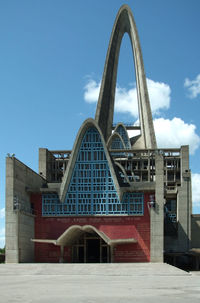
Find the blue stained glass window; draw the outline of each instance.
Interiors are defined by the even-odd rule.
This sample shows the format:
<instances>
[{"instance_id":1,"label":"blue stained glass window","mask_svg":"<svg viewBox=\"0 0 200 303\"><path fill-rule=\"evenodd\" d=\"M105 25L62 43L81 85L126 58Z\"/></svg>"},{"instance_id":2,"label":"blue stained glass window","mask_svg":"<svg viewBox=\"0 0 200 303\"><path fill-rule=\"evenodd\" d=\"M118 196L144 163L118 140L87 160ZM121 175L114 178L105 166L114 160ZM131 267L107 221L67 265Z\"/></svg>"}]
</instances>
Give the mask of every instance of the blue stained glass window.
<instances>
[{"instance_id":1,"label":"blue stained glass window","mask_svg":"<svg viewBox=\"0 0 200 303\"><path fill-rule=\"evenodd\" d=\"M116 130L115 132L118 132L122 138L124 142L127 149L130 149L131 147L130 140L127 134L127 133L122 125L119 125Z\"/></svg>"},{"instance_id":2,"label":"blue stained glass window","mask_svg":"<svg viewBox=\"0 0 200 303\"><path fill-rule=\"evenodd\" d=\"M112 149L124 149L124 146L121 139L118 137L114 137L112 141L111 148Z\"/></svg>"},{"instance_id":3,"label":"blue stained glass window","mask_svg":"<svg viewBox=\"0 0 200 303\"><path fill-rule=\"evenodd\" d=\"M118 137L114 137L112 140L111 149L125 149L125 145L124 147L122 140ZM125 154L122 152L118 152L120 153L114 153L114 156L117 157L123 157ZM113 155L112 153L111 155Z\"/></svg>"},{"instance_id":4,"label":"blue stained glass window","mask_svg":"<svg viewBox=\"0 0 200 303\"><path fill-rule=\"evenodd\" d=\"M44 215L104 215L126 214L139 215L143 214L143 193L128 193L124 194L123 200L119 201L118 195L116 191L102 142L99 134L96 128L92 127L86 132L81 144L68 189L64 203L60 203L58 196L54 194L43 194L43 207L42 211Z\"/></svg>"}]
</instances>

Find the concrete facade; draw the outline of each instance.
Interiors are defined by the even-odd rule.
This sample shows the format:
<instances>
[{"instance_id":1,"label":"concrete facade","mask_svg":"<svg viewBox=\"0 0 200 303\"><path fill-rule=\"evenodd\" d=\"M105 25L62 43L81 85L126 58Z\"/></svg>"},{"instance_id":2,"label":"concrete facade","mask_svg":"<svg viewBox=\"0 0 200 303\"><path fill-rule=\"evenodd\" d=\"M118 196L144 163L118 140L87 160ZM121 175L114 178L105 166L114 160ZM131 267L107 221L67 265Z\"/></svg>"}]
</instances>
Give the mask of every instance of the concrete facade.
<instances>
[{"instance_id":1,"label":"concrete facade","mask_svg":"<svg viewBox=\"0 0 200 303\"><path fill-rule=\"evenodd\" d=\"M156 174L155 199L155 206L151 208L151 258L151 262L163 262L164 240L164 230L163 226L164 222L164 170L163 156L158 154L155 156L156 170L155 172Z\"/></svg>"},{"instance_id":2,"label":"concrete facade","mask_svg":"<svg viewBox=\"0 0 200 303\"><path fill-rule=\"evenodd\" d=\"M34 235L34 216L32 210L30 199L30 192L32 191L36 192L39 191L44 181L40 176L14 157L7 157L6 162L6 263L30 262L34 262L34 246L30 240Z\"/></svg>"},{"instance_id":3,"label":"concrete facade","mask_svg":"<svg viewBox=\"0 0 200 303\"><path fill-rule=\"evenodd\" d=\"M177 253L183 254L189 252L191 245L191 179L189 165L189 149L187 145L176 149L161 149L157 148L142 56L137 30L132 14L128 6L124 5L120 9L115 21L108 49L103 77L95 119L87 119L80 128L72 150L61 150L51 151L46 148L39 148L39 174L34 172L14 157L7 157L6 192L6 263L32 262L163 262L164 254ZM133 49L136 71L140 125L136 127L120 123L113 125L114 100L119 52L122 38L126 31L129 35ZM127 135L129 130L141 131L131 138Z\"/></svg>"},{"instance_id":4,"label":"concrete facade","mask_svg":"<svg viewBox=\"0 0 200 303\"><path fill-rule=\"evenodd\" d=\"M191 173L189 167L189 150L188 146L182 146L180 155L181 157L181 171L182 169L181 177L181 181L178 185L176 189L177 209L177 237L171 237L165 236L165 246L167 250L172 252L178 251L180 252L189 251L191 247L191 215L192 211L191 180ZM168 195L168 196L174 197L174 193L170 193L170 189Z\"/></svg>"}]
</instances>

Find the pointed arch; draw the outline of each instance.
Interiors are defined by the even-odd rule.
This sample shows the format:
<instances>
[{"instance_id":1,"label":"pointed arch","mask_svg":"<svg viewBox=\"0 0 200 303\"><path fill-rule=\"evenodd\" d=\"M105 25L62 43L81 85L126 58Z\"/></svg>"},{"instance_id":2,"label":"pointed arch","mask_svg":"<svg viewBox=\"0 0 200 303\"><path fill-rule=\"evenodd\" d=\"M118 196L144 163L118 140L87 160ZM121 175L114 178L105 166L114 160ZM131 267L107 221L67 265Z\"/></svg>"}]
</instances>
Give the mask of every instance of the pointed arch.
<instances>
[{"instance_id":1,"label":"pointed arch","mask_svg":"<svg viewBox=\"0 0 200 303\"><path fill-rule=\"evenodd\" d=\"M101 143L99 144L102 144L106 159L108 163L110 172L111 173L115 188L119 198L120 201L122 197L122 192L121 192L118 180L116 176L112 161L111 160L106 144L100 129L95 120L94 120L90 118L83 123L79 131L74 144L72 153L66 170L61 184L60 191L60 198L61 202L64 202L71 180L75 166L77 160L78 160L80 148L81 148L81 144L83 143L84 137L87 131L91 128L95 129L99 135L100 137Z\"/></svg>"},{"instance_id":2,"label":"pointed arch","mask_svg":"<svg viewBox=\"0 0 200 303\"><path fill-rule=\"evenodd\" d=\"M107 145L108 149L126 149L126 147L122 137L121 137L119 133L115 133L115 131L110 137L108 140L108 141Z\"/></svg>"},{"instance_id":3,"label":"pointed arch","mask_svg":"<svg viewBox=\"0 0 200 303\"><path fill-rule=\"evenodd\" d=\"M114 131L114 133L119 133L120 135L123 139L125 145L127 149L130 149L131 147L130 139L129 138L128 133L124 125L122 124L124 123L118 123Z\"/></svg>"},{"instance_id":4,"label":"pointed arch","mask_svg":"<svg viewBox=\"0 0 200 303\"><path fill-rule=\"evenodd\" d=\"M117 15L113 28L109 44L100 91L95 118L103 134L105 141L107 141L111 134L112 128L114 109L115 92L117 73L119 54L122 39L124 34L127 32L130 38L134 58L138 100L139 110L139 115L141 127L141 136L137 144L138 147L143 148L156 148L156 141L153 124L151 111L148 93L144 68L142 56L139 39L135 22L130 9L127 5L123 5L120 9Z\"/></svg>"},{"instance_id":5,"label":"pointed arch","mask_svg":"<svg viewBox=\"0 0 200 303\"><path fill-rule=\"evenodd\" d=\"M120 188L121 184L121 180L118 174L114 163L111 159L107 147L100 129L94 119L87 119L83 124L78 133L70 160L64 175L60 190L60 199L57 197L56 203L43 194L43 215L48 215L52 214L62 215L66 214L71 216L78 215L106 215L129 214L134 215L143 214L144 197L142 193L136 193L132 192L127 194Z\"/></svg>"}]
</instances>

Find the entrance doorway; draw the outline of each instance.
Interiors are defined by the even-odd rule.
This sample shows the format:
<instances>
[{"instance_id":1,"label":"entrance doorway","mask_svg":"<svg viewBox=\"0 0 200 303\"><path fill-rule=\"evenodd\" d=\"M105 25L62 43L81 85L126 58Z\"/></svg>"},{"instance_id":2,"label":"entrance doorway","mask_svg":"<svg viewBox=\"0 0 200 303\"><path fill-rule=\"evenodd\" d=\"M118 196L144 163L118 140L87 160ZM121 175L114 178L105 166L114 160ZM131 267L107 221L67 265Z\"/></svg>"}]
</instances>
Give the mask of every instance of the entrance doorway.
<instances>
[{"instance_id":1,"label":"entrance doorway","mask_svg":"<svg viewBox=\"0 0 200 303\"><path fill-rule=\"evenodd\" d=\"M89 263L100 263L100 239L87 239L86 242L86 262Z\"/></svg>"},{"instance_id":2,"label":"entrance doorway","mask_svg":"<svg viewBox=\"0 0 200 303\"><path fill-rule=\"evenodd\" d=\"M95 233L84 233L80 238L76 240L76 241L72 247L72 262L75 263L109 263L110 261L110 248L107 244L100 236Z\"/></svg>"}]
</instances>

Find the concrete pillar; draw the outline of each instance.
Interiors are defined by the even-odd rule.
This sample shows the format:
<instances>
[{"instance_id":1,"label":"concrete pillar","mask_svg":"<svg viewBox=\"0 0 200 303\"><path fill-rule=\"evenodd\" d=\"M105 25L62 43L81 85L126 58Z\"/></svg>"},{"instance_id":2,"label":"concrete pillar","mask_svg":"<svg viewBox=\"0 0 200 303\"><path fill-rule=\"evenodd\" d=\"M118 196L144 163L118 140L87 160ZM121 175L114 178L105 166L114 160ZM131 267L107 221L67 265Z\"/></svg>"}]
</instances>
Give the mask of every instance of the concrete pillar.
<instances>
[{"instance_id":1,"label":"concrete pillar","mask_svg":"<svg viewBox=\"0 0 200 303\"><path fill-rule=\"evenodd\" d=\"M34 238L34 217L31 212L31 207L30 194L27 189L31 190L34 192L38 192L40 188L44 181L40 176L25 165L14 157L7 157L6 160L6 263L33 262L34 260L34 243L29 240Z\"/></svg>"},{"instance_id":2,"label":"concrete pillar","mask_svg":"<svg viewBox=\"0 0 200 303\"><path fill-rule=\"evenodd\" d=\"M187 146L182 146L181 149L181 187L178 188L177 203L177 208L178 230L178 249L180 252L189 251L190 247L191 237L191 214L192 210L191 187L191 174L189 168L189 147Z\"/></svg>"},{"instance_id":3,"label":"concrete pillar","mask_svg":"<svg viewBox=\"0 0 200 303\"><path fill-rule=\"evenodd\" d=\"M156 184L155 189L155 207L151 207L150 210L150 214L151 222L150 226L151 230L150 258L151 262L163 262L164 239L164 173L163 156L159 154L158 154L156 155L155 156L155 167L156 173L155 180Z\"/></svg>"},{"instance_id":4,"label":"concrete pillar","mask_svg":"<svg viewBox=\"0 0 200 303\"><path fill-rule=\"evenodd\" d=\"M47 156L48 150L45 148L39 148L39 173L45 180L47 177Z\"/></svg>"},{"instance_id":5,"label":"concrete pillar","mask_svg":"<svg viewBox=\"0 0 200 303\"><path fill-rule=\"evenodd\" d=\"M19 218L19 213L17 209L15 211L13 210L14 198L14 187L15 169L14 161L15 163L15 158L11 157L7 157L6 160L6 263L19 263L19 222L18 224Z\"/></svg>"}]
</instances>

